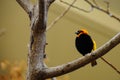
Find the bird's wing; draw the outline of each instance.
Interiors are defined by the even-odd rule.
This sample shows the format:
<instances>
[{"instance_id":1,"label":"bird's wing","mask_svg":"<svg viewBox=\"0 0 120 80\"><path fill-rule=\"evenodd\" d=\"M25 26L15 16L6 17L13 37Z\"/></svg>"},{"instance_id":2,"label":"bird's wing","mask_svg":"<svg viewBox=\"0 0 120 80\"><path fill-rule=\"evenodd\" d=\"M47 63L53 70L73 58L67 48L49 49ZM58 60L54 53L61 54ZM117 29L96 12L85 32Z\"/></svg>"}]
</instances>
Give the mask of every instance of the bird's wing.
<instances>
[{"instance_id":1,"label":"bird's wing","mask_svg":"<svg viewBox=\"0 0 120 80\"><path fill-rule=\"evenodd\" d=\"M92 39L93 43L93 51L96 50L96 42L93 40Z\"/></svg>"}]
</instances>

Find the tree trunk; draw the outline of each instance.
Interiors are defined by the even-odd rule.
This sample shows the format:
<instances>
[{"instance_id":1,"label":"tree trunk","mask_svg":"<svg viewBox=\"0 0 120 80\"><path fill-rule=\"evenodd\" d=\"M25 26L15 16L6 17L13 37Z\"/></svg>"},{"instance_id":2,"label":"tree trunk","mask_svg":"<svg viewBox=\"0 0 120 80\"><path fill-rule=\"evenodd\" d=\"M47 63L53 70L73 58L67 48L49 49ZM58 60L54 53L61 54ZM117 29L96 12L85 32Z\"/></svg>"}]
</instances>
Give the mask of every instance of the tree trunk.
<instances>
[{"instance_id":1,"label":"tree trunk","mask_svg":"<svg viewBox=\"0 0 120 80\"><path fill-rule=\"evenodd\" d=\"M32 14L30 15L31 23L31 35L29 51L28 56L28 65L27 76L27 80L44 80L42 76L43 72L42 72L45 67L44 64L43 60L44 58L45 53L46 37L46 30L47 14L47 7L46 3L47 5L47 0L39 0L38 5L34 6Z\"/></svg>"}]
</instances>

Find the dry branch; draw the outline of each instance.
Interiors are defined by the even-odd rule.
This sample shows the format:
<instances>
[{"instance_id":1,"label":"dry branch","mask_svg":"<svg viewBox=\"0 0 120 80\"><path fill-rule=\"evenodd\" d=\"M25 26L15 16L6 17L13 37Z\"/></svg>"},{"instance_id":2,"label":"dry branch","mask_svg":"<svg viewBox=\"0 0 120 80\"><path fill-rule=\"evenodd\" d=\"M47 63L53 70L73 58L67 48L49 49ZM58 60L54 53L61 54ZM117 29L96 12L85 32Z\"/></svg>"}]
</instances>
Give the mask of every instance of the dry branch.
<instances>
[{"instance_id":1,"label":"dry branch","mask_svg":"<svg viewBox=\"0 0 120 80\"><path fill-rule=\"evenodd\" d=\"M73 9L74 8L80 11L82 11L88 13L92 11L93 11L93 10L92 6L90 10L86 10L82 8L80 8L76 6L72 5L69 3L62 0L59 0L60 2L67 5L71 5Z\"/></svg>"},{"instance_id":2,"label":"dry branch","mask_svg":"<svg viewBox=\"0 0 120 80\"><path fill-rule=\"evenodd\" d=\"M56 76L59 76L73 71L84 66L89 63L93 60L97 60L95 59L99 58L104 55L113 48L120 43L120 32L110 40L107 42L102 46L96 50L92 52L91 53L86 55L87 56L84 56L81 58L75 60L66 64L61 65L56 67L52 67L44 70L44 74L45 72L44 77L44 78L48 78Z\"/></svg>"},{"instance_id":3,"label":"dry branch","mask_svg":"<svg viewBox=\"0 0 120 80\"><path fill-rule=\"evenodd\" d=\"M77 0L73 0L73 1L65 11L52 22L47 28L47 30L51 28L52 26L53 28L53 24L54 25L63 17L64 17L65 14L69 11L72 6L76 1Z\"/></svg>"},{"instance_id":4,"label":"dry branch","mask_svg":"<svg viewBox=\"0 0 120 80\"><path fill-rule=\"evenodd\" d=\"M107 10L104 9L99 7L100 6L96 5L98 3L94 0L95 5L91 2L89 0L85 0L90 6L101 11L105 13L111 17L115 19L120 22L120 18L119 18L111 13L109 9L110 9L109 2L105 2L107 5Z\"/></svg>"},{"instance_id":5,"label":"dry branch","mask_svg":"<svg viewBox=\"0 0 120 80\"><path fill-rule=\"evenodd\" d=\"M50 5L56 0L46 0L48 1L48 5Z\"/></svg>"},{"instance_id":6,"label":"dry branch","mask_svg":"<svg viewBox=\"0 0 120 80\"><path fill-rule=\"evenodd\" d=\"M92 12L94 8L97 9L107 14L108 15L113 18L120 22L120 18L117 17L116 15L113 14L110 12L110 7L109 4L111 4L108 1L105 1L106 4L107 6L107 10L100 8L99 5L97 4L96 0L93 0L93 3L88 0L85 0L91 7L90 7L90 10L86 10L82 8L79 8L79 7L72 5L72 8L74 8L80 11L82 11L88 13ZM70 5L71 4L62 0L59 0L62 3L67 5ZM94 3L94 4L93 4Z\"/></svg>"},{"instance_id":7,"label":"dry branch","mask_svg":"<svg viewBox=\"0 0 120 80\"><path fill-rule=\"evenodd\" d=\"M16 0L25 11L29 14L32 10L33 6L29 0Z\"/></svg>"},{"instance_id":8,"label":"dry branch","mask_svg":"<svg viewBox=\"0 0 120 80\"><path fill-rule=\"evenodd\" d=\"M99 7L97 3L96 4L96 0L93 0L93 3L97 6Z\"/></svg>"},{"instance_id":9,"label":"dry branch","mask_svg":"<svg viewBox=\"0 0 120 80\"><path fill-rule=\"evenodd\" d=\"M105 2L107 6L107 10L105 11L110 12L110 5L108 4L111 4L107 1L103 1Z\"/></svg>"},{"instance_id":10,"label":"dry branch","mask_svg":"<svg viewBox=\"0 0 120 80\"><path fill-rule=\"evenodd\" d=\"M120 71L114 66L105 59L102 57L100 58L106 63L119 74L120 74Z\"/></svg>"}]
</instances>

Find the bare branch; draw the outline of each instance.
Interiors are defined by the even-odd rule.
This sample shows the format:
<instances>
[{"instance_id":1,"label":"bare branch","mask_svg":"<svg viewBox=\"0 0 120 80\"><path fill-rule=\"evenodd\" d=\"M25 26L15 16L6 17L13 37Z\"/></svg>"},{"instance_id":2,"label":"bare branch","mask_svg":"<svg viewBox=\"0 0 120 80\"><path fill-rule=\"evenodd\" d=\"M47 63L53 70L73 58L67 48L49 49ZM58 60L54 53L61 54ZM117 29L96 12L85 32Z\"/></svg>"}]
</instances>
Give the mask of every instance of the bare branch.
<instances>
[{"instance_id":1,"label":"bare branch","mask_svg":"<svg viewBox=\"0 0 120 80\"><path fill-rule=\"evenodd\" d=\"M51 78L51 80L57 80L56 77L52 77L54 78ZM47 68L49 67L44 63L44 67Z\"/></svg>"},{"instance_id":2,"label":"bare branch","mask_svg":"<svg viewBox=\"0 0 120 80\"><path fill-rule=\"evenodd\" d=\"M107 12L110 12L110 8L109 3L108 1L103 1L106 3L107 7Z\"/></svg>"},{"instance_id":3,"label":"bare branch","mask_svg":"<svg viewBox=\"0 0 120 80\"><path fill-rule=\"evenodd\" d=\"M76 1L77 0L74 0L65 11L52 22L47 28L47 31L49 29L59 21L70 9L72 6Z\"/></svg>"},{"instance_id":4,"label":"bare branch","mask_svg":"<svg viewBox=\"0 0 120 80\"><path fill-rule=\"evenodd\" d=\"M119 74L120 74L120 71L114 66L102 57L100 58L112 68Z\"/></svg>"},{"instance_id":5,"label":"bare branch","mask_svg":"<svg viewBox=\"0 0 120 80\"><path fill-rule=\"evenodd\" d=\"M89 0L85 0L92 7L101 11L105 13L108 15L113 18L120 22L120 18L117 17L118 17L109 12L109 3L108 2L106 3L107 4L107 10L105 10L99 7L99 6L93 4ZM95 0L94 1L95 1ZM95 3L95 2L94 3Z\"/></svg>"},{"instance_id":6,"label":"bare branch","mask_svg":"<svg viewBox=\"0 0 120 80\"><path fill-rule=\"evenodd\" d=\"M65 74L69 72L71 72L75 70L84 66L89 63L93 60L97 60L95 59L99 58L104 55L113 48L120 43L120 31L119 33L112 38L112 39L107 42L102 46L96 50L92 52L91 53L86 55L81 58L79 58L73 61L66 64L61 65L56 67L49 68L44 70L45 75L42 77L47 78L58 76Z\"/></svg>"},{"instance_id":7,"label":"bare branch","mask_svg":"<svg viewBox=\"0 0 120 80\"><path fill-rule=\"evenodd\" d=\"M93 9L91 6L90 10L86 10L73 5L71 5L71 4L61 0L58 0L64 4L73 6L71 7L74 8L80 11L87 12L85 13L90 13Z\"/></svg>"},{"instance_id":8,"label":"bare branch","mask_svg":"<svg viewBox=\"0 0 120 80\"><path fill-rule=\"evenodd\" d=\"M48 0L48 4L52 4L55 0Z\"/></svg>"},{"instance_id":9,"label":"bare branch","mask_svg":"<svg viewBox=\"0 0 120 80\"><path fill-rule=\"evenodd\" d=\"M93 0L93 3L98 7L99 7L96 1L97 0Z\"/></svg>"},{"instance_id":10,"label":"bare branch","mask_svg":"<svg viewBox=\"0 0 120 80\"><path fill-rule=\"evenodd\" d=\"M29 0L16 0L25 11L29 14L32 10L33 6Z\"/></svg>"}]
</instances>

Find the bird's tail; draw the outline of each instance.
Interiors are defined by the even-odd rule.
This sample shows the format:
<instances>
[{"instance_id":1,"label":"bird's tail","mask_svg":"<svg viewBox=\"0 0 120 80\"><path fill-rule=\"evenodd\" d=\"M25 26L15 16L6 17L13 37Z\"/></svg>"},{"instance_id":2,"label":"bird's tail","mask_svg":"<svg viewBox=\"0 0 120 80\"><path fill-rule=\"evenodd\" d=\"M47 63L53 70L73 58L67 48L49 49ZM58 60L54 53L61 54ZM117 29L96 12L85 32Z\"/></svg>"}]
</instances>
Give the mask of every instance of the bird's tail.
<instances>
[{"instance_id":1,"label":"bird's tail","mask_svg":"<svg viewBox=\"0 0 120 80\"><path fill-rule=\"evenodd\" d=\"M98 64L97 63L97 62L95 60L91 62L91 66L93 67Z\"/></svg>"}]
</instances>

